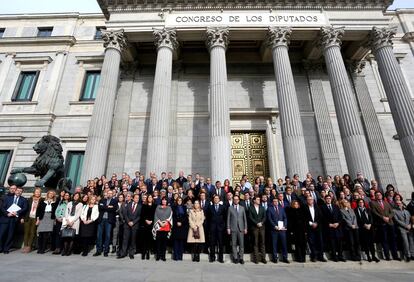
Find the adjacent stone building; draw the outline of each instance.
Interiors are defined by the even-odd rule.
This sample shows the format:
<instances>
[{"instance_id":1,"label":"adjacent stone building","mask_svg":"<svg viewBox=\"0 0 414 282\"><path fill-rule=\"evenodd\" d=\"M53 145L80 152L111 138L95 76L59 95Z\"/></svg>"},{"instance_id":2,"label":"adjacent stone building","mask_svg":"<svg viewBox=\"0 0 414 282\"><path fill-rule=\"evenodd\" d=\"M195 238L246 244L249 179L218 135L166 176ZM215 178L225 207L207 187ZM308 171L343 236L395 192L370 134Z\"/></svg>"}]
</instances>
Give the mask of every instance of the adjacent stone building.
<instances>
[{"instance_id":1,"label":"adjacent stone building","mask_svg":"<svg viewBox=\"0 0 414 282\"><path fill-rule=\"evenodd\" d=\"M226 177L236 182L245 173L252 179L259 174L276 178L297 173L302 177L309 171L314 175L335 175L349 172L353 177L361 170L368 179L376 178L382 186L393 183L407 199L411 194L414 176L414 9L385 10L393 1L373 0L347 1L343 0L289 1L162 1L99 0L103 14L42 14L0 15L0 181L4 181L11 168L31 165L36 156L31 146L44 134L57 135L62 141L68 174L78 183L102 174L140 171L148 175L150 171L195 172L223 181Z\"/></svg>"}]
</instances>

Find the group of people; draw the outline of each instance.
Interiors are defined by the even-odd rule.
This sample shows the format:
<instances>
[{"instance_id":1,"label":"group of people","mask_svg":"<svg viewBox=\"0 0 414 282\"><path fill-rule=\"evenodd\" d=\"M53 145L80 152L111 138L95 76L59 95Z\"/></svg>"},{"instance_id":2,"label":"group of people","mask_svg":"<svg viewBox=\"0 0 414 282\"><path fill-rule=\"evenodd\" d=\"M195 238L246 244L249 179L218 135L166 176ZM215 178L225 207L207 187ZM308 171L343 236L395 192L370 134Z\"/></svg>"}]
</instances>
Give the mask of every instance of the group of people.
<instances>
[{"instance_id":1,"label":"group of people","mask_svg":"<svg viewBox=\"0 0 414 282\"><path fill-rule=\"evenodd\" d=\"M408 262L414 258L414 192L407 206L394 186L389 185L384 189L374 180L368 181L360 172L354 181L349 175L330 177L318 176L315 180L309 172L301 182L298 175L278 179L275 184L271 178L257 177L252 184L245 175L233 188L228 180L214 182L198 174L185 177L183 171L175 180L172 173L163 172L159 178L152 172L147 180L138 170L133 178L124 172L120 180L115 173L109 180L104 176L89 181L85 187L77 186L72 196L69 192L49 190L43 198L40 188L35 188L33 195L27 199L22 196L23 188L12 186L0 202L0 251L6 254L10 251L18 234L16 226L23 225L23 252L28 253L37 247L37 253L42 254L48 250L66 257L76 252L85 257L96 244L94 256L116 254L119 259L126 257L132 259L139 251L143 260L148 260L153 252L156 260L166 261L167 247L171 246L173 260L182 260L186 250L191 250L193 261L198 262L202 251L208 253L210 262L224 262L224 251L230 252L233 263L244 264L244 251L251 252L253 263L267 263L266 254L270 253L271 261L289 263L288 252L293 252L296 262L305 262L308 249L311 261L327 261L323 253L328 252L330 261L364 260L371 261L404 259Z\"/></svg>"}]
</instances>

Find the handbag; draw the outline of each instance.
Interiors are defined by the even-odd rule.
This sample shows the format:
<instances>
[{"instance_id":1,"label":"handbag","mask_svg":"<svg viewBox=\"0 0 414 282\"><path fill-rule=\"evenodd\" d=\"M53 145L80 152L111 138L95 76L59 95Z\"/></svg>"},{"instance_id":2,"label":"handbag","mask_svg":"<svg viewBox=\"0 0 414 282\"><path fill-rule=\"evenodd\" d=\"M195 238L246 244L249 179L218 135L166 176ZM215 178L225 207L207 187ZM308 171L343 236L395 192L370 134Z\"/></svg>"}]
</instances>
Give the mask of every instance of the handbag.
<instances>
[{"instance_id":1,"label":"handbag","mask_svg":"<svg viewBox=\"0 0 414 282\"><path fill-rule=\"evenodd\" d=\"M76 230L73 228L69 227L65 227L65 228L61 230L61 238L74 238L76 234Z\"/></svg>"},{"instance_id":2,"label":"handbag","mask_svg":"<svg viewBox=\"0 0 414 282\"><path fill-rule=\"evenodd\" d=\"M198 226L196 230L193 229L193 238L196 239L200 239L200 233L199 228Z\"/></svg>"}]
</instances>

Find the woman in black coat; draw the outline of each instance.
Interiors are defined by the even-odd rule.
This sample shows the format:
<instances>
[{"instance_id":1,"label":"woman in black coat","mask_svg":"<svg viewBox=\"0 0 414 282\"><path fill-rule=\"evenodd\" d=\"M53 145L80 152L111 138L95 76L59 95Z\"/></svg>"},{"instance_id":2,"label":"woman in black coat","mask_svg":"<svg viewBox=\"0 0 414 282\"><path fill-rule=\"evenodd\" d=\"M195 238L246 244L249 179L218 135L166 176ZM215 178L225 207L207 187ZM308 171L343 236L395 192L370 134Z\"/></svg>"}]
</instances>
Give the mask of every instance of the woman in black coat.
<instances>
[{"instance_id":1,"label":"woman in black coat","mask_svg":"<svg viewBox=\"0 0 414 282\"><path fill-rule=\"evenodd\" d=\"M173 222L174 224L172 229L173 249L173 260L177 261L183 259L184 246L187 239L189 225L188 221L187 208L183 203L183 199L179 196L176 200L174 205L172 209L173 211Z\"/></svg>"},{"instance_id":2,"label":"woman in black coat","mask_svg":"<svg viewBox=\"0 0 414 282\"><path fill-rule=\"evenodd\" d=\"M305 262L306 253L306 249L305 224L303 212L301 208L298 199L291 202L291 206L288 210L287 217L288 215L288 231L291 236L293 242L295 246L295 260L298 262Z\"/></svg>"},{"instance_id":3,"label":"woman in black coat","mask_svg":"<svg viewBox=\"0 0 414 282\"><path fill-rule=\"evenodd\" d=\"M142 244L143 248L142 249L142 260L146 259L149 260L150 252L153 248L153 244L154 242L152 232L154 217L156 206L154 202L153 196L149 194L146 200L142 206L140 221L140 227L142 231L142 238L143 236Z\"/></svg>"}]
</instances>

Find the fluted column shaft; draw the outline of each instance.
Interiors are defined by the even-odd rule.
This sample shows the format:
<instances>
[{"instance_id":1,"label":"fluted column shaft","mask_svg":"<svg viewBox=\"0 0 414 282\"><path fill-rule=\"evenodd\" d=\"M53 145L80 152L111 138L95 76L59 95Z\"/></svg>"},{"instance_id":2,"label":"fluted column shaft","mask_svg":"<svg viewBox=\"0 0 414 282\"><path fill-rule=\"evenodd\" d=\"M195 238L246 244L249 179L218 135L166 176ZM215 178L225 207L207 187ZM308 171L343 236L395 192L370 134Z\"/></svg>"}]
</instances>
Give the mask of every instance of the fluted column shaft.
<instances>
[{"instance_id":1,"label":"fluted column shaft","mask_svg":"<svg viewBox=\"0 0 414 282\"><path fill-rule=\"evenodd\" d=\"M341 39L344 32L343 28L334 28L328 27L321 30L322 36L321 38L326 65L333 96L337 117L348 167L348 171L351 176L356 177L357 172L362 172L368 179L372 179L374 175L368 148L364 133L363 127L359 115L355 99L353 95L352 87L342 57L340 49Z\"/></svg>"},{"instance_id":2,"label":"fluted column shaft","mask_svg":"<svg viewBox=\"0 0 414 282\"><path fill-rule=\"evenodd\" d=\"M304 63L307 71L311 95L318 133L322 156L322 160L324 165L326 175L338 175L342 174L340 159L333 128L330 115L323 88L321 76L324 68L320 62L308 61Z\"/></svg>"},{"instance_id":3,"label":"fluted column shaft","mask_svg":"<svg viewBox=\"0 0 414 282\"><path fill-rule=\"evenodd\" d=\"M173 50L177 47L176 34L174 29L154 30L155 43L158 48L152 99L148 136L146 173L154 172L159 175L167 170L168 166L168 152L170 120L170 109L172 72Z\"/></svg>"},{"instance_id":4,"label":"fluted column shaft","mask_svg":"<svg viewBox=\"0 0 414 282\"><path fill-rule=\"evenodd\" d=\"M404 78L401 68L397 61L393 52L392 43L392 39L396 31L392 28L374 28L371 34L371 44L374 55L377 62L380 75L388 100L402 149L412 181L414 182L414 104L411 99L409 89L407 83Z\"/></svg>"},{"instance_id":5,"label":"fluted column shaft","mask_svg":"<svg viewBox=\"0 0 414 282\"><path fill-rule=\"evenodd\" d=\"M126 45L126 39L122 30L118 31L103 31L104 46L106 49L103 63L101 71L101 76L90 124L89 128L88 139L85 152L81 181L81 185L86 184L86 181L95 177L99 177L105 173L107 162L110 137L118 83L121 57L121 51Z\"/></svg>"},{"instance_id":6,"label":"fluted column shaft","mask_svg":"<svg viewBox=\"0 0 414 282\"><path fill-rule=\"evenodd\" d=\"M293 76L288 51L288 45L291 32L291 28L269 28L268 35L268 45L272 48L272 52L278 101L280 116L282 137L285 157L287 175L292 176L297 173L302 177L308 172L308 162L302 124Z\"/></svg>"},{"instance_id":7,"label":"fluted column shaft","mask_svg":"<svg viewBox=\"0 0 414 282\"><path fill-rule=\"evenodd\" d=\"M228 29L222 28L209 28L207 31L207 39L206 43L210 53L210 103L209 107L210 113L209 128L210 134L211 156L211 177L213 182L218 181L222 182L226 179L231 179L231 145L230 118L227 93L226 92L227 79L226 58L225 54L228 42Z\"/></svg>"},{"instance_id":8,"label":"fluted column shaft","mask_svg":"<svg viewBox=\"0 0 414 282\"><path fill-rule=\"evenodd\" d=\"M363 74L362 75L362 70L365 66L365 61L360 61L358 62L351 62L350 69L353 81L357 101L361 110L362 119L365 126L366 133L370 151L371 151L373 166L379 185L385 190L386 185L391 184L396 186L396 181L390 158L378 118Z\"/></svg>"}]
</instances>

